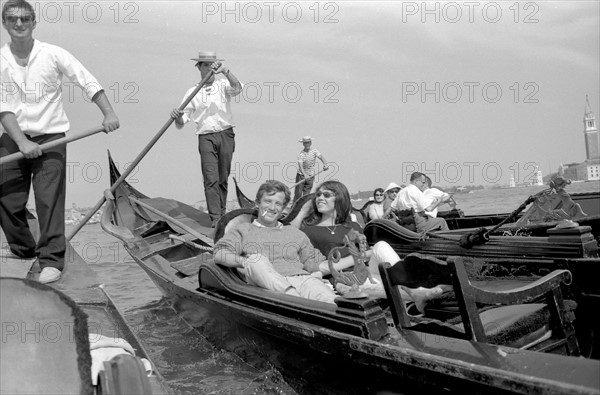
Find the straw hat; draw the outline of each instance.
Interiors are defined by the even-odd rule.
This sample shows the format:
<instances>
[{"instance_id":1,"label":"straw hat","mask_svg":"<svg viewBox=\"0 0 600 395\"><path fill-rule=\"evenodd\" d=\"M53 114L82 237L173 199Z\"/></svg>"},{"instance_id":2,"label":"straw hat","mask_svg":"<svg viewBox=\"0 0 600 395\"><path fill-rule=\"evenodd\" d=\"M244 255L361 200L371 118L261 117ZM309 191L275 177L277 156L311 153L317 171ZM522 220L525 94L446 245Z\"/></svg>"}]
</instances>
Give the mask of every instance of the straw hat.
<instances>
[{"instance_id":1,"label":"straw hat","mask_svg":"<svg viewBox=\"0 0 600 395\"><path fill-rule=\"evenodd\" d=\"M312 142L312 138L309 136L304 136L303 138L298 141L304 143L307 142Z\"/></svg>"},{"instance_id":2,"label":"straw hat","mask_svg":"<svg viewBox=\"0 0 600 395\"><path fill-rule=\"evenodd\" d=\"M403 189L400 186L393 182L392 182L388 184L388 185L384 191L384 193L386 193L392 189L399 189L397 190Z\"/></svg>"},{"instance_id":3,"label":"straw hat","mask_svg":"<svg viewBox=\"0 0 600 395\"><path fill-rule=\"evenodd\" d=\"M191 58L191 60L193 60L197 62L207 63L211 63L217 61L222 61L225 59L217 59L216 52L208 51L200 51L197 58Z\"/></svg>"}]
</instances>

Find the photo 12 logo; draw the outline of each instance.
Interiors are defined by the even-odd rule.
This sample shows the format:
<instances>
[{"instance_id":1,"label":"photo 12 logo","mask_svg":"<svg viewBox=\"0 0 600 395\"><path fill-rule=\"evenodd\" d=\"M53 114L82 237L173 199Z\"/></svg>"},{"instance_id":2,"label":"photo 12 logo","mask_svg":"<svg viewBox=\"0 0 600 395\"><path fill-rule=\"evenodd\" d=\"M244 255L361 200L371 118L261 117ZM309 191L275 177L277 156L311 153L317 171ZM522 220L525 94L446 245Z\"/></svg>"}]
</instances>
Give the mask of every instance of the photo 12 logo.
<instances>
[{"instance_id":1,"label":"photo 12 logo","mask_svg":"<svg viewBox=\"0 0 600 395\"><path fill-rule=\"evenodd\" d=\"M402 82L402 102L417 101L423 103L433 102L436 103L473 103L477 102L496 103L502 100L511 100L515 103L522 103L531 104L540 103L537 95L541 89L536 82L512 82L503 86L503 85L497 82L439 82L435 82Z\"/></svg>"},{"instance_id":2,"label":"photo 12 logo","mask_svg":"<svg viewBox=\"0 0 600 395\"><path fill-rule=\"evenodd\" d=\"M66 166L66 181L70 184L77 184L82 182L86 183L95 184L103 181L103 166L95 161L83 162L67 161ZM117 168L122 173L129 171L127 182L132 185L140 181L135 177L139 170L139 166L135 166L132 170L128 169L134 163L130 162L125 163L122 170L120 165L117 161L115 164Z\"/></svg>"},{"instance_id":3,"label":"photo 12 logo","mask_svg":"<svg viewBox=\"0 0 600 395\"><path fill-rule=\"evenodd\" d=\"M240 95L235 96L232 100L237 103L242 102L254 104L259 102L266 103L274 103L278 102L289 103L307 102L330 104L335 104L339 103L339 98L340 86L334 82L315 82L307 84L302 84L292 81L283 82L273 81L265 81L261 82L246 82Z\"/></svg>"},{"instance_id":4,"label":"photo 12 logo","mask_svg":"<svg viewBox=\"0 0 600 395\"><path fill-rule=\"evenodd\" d=\"M32 4L38 21L49 23L73 23L83 21L89 23L98 23L102 21L110 21L114 23L139 23L139 3L127 1L126 2L114 1L115 2L103 1L98 2L92 1L66 1L62 2L48 1L39 1Z\"/></svg>"},{"instance_id":5,"label":"photo 12 logo","mask_svg":"<svg viewBox=\"0 0 600 395\"><path fill-rule=\"evenodd\" d=\"M64 81L60 84L56 83L38 83L30 84L10 82L3 83L0 95L3 102L9 101L16 98L22 102L34 103L47 102L56 102L60 100L64 102L73 103L81 99L88 103L92 102L87 92L96 92L102 88L99 84L92 83L81 86L74 82L68 81ZM116 81L104 88L104 91L113 103L135 104L139 103L139 86L136 82L130 81L121 82Z\"/></svg>"},{"instance_id":6,"label":"photo 12 logo","mask_svg":"<svg viewBox=\"0 0 600 395\"><path fill-rule=\"evenodd\" d=\"M473 23L481 22L486 23L497 23L504 19L509 20L515 23L539 23L539 5L535 2L480 2L476 1L454 2L425 1L419 2L402 2L402 23L416 22L421 23L448 23L455 24L460 22Z\"/></svg>"},{"instance_id":7,"label":"photo 12 logo","mask_svg":"<svg viewBox=\"0 0 600 395\"><path fill-rule=\"evenodd\" d=\"M338 17L339 9L338 3L334 2L279 2L275 1L255 2L243 2L233 1L211 2L203 1L201 19L202 23L212 22L231 23L253 23L266 22L271 24L279 22L288 23L298 23L304 20L310 21L314 23L339 23Z\"/></svg>"},{"instance_id":8,"label":"photo 12 logo","mask_svg":"<svg viewBox=\"0 0 600 395\"><path fill-rule=\"evenodd\" d=\"M511 176L513 180L516 184L526 184L530 185L537 182L539 169L539 163L533 162L527 162L523 163L515 162L504 168L501 164L493 161L483 163L474 161L472 162L450 162L444 163L436 162L432 164L423 162L402 162L401 171L401 175L403 182L408 182L412 173L417 172L423 173L431 178L434 184L450 185L469 184L473 184L483 182L490 184L498 184L496 183L508 184Z\"/></svg>"},{"instance_id":9,"label":"photo 12 logo","mask_svg":"<svg viewBox=\"0 0 600 395\"><path fill-rule=\"evenodd\" d=\"M247 162L243 163L237 162L232 163L230 176L241 183L260 184L263 180L270 179L280 180L285 183L294 183L296 179L296 175L298 171L298 162L294 161L288 162ZM315 174L315 183L320 183L327 179L334 179L339 171L339 163L328 161L329 170L320 172Z\"/></svg>"}]
</instances>

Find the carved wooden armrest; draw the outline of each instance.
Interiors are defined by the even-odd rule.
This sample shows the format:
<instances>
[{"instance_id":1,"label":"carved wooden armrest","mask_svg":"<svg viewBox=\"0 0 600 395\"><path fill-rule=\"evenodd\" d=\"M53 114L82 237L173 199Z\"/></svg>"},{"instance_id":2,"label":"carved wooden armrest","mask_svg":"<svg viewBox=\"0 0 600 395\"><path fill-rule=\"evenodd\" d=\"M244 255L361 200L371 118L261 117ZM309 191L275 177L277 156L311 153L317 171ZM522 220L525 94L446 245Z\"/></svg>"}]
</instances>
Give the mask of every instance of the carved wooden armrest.
<instances>
[{"instance_id":1,"label":"carved wooden armrest","mask_svg":"<svg viewBox=\"0 0 600 395\"><path fill-rule=\"evenodd\" d=\"M561 286L562 283L569 285L572 280L572 274L567 270L555 270L547 275L528 284L515 288L496 291L489 291L474 285L467 279L460 279L469 283L473 296L478 303L487 304L515 304L530 303L556 288ZM457 269L457 275L460 276L459 269ZM456 265L456 260L451 263Z\"/></svg>"}]
</instances>

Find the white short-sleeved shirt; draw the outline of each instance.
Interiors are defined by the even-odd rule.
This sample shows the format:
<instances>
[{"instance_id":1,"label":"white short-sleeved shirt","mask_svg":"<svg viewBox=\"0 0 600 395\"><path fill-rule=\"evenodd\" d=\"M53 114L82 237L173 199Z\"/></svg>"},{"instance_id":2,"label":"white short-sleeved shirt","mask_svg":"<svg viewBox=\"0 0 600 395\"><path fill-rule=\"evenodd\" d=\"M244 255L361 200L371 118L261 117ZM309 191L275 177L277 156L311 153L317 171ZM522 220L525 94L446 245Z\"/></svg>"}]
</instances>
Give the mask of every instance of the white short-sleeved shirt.
<instances>
[{"instance_id":1,"label":"white short-sleeved shirt","mask_svg":"<svg viewBox=\"0 0 600 395\"><path fill-rule=\"evenodd\" d=\"M401 189L392 203L391 206L393 209L400 210L414 209L415 212L423 212L431 203L425 197L422 191L418 187L413 184L410 184L406 187Z\"/></svg>"},{"instance_id":2,"label":"white short-sleeved shirt","mask_svg":"<svg viewBox=\"0 0 600 395\"><path fill-rule=\"evenodd\" d=\"M447 200L450 196L450 195L436 188L429 188L422 192L427 200L427 206L431 205L431 204L437 197L442 201ZM432 217L437 217L438 209L437 207L431 211L425 212Z\"/></svg>"},{"instance_id":3,"label":"white short-sleeved shirt","mask_svg":"<svg viewBox=\"0 0 600 395\"><path fill-rule=\"evenodd\" d=\"M218 132L235 126L233 122L233 117L230 104L231 98L239 94L241 90L237 90L232 87L227 78L215 78L212 85L203 87L183 110L182 120L185 124L191 120L195 122L196 126L196 135L207 134ZM193 87L187 91L182 102L184 102L197 87Z\"/></svg>"}]
</instances>

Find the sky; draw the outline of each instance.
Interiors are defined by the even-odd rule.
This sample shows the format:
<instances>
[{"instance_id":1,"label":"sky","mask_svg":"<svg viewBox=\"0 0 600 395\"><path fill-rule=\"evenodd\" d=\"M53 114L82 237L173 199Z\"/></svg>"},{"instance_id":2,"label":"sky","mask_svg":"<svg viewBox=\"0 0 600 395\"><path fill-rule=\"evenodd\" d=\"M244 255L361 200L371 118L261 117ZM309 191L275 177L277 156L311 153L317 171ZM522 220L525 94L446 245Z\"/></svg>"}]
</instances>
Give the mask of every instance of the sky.
<instances>
[{"instance_id":1,"label":"sky","mask_svg":"<svg viewBox=\"0 0 600 395\"><path fill-rule=\"evenodd\" d=\"M557 170L559 165L586 160L582 120L587 96L596 118L600 117L599 1L345 2L99 1L35 1L38 22L33 37L63 47L77 57L100 81L120 119L122 128L108 135L103 133L69 144L67 206L92 207L108 186L107 149L123 171L169 120L169 113L181 103L184 93L201 79L192 59L200 51L214 51L245 85L243 93L233 101L236 141L231 177L235 177L246 195L253 197L261 182L273 178L294 185L296 156L302 148L301 136L313 136L313 144L333 166L317 177L317 183L332 178L344 182L351 193L384 187L390 182L405 184L413 171L426 172L437 186L508 184L511 173L517 183L530 182L537 165L544 175ZM149 196L171 198L198 205L204 198L195 126L188 124L180 131L172 124L130 175L130 183ZM75 89L62 92L73 134L101 124L101 113ZM233 181L230 177L230 199L234 199ZM2 44L9 39L2 29Z\"/></svg>"}]
</instances>

